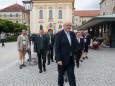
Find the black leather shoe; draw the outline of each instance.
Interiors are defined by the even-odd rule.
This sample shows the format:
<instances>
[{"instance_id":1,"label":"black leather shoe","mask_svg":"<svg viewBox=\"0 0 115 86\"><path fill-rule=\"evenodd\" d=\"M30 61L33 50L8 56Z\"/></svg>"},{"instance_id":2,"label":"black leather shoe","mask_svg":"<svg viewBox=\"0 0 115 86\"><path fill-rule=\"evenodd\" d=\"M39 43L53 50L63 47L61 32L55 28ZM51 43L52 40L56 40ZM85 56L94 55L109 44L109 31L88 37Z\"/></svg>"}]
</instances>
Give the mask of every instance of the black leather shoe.
<instances>
[{"instance_id":1,"label":"black leather shoe","mask_svg":"<svg viewBox=\"0 0 115 86\"><path fill-rule=\"evenodd\" d=\"M19 68L22 69L22 65L21 64Z\"/></svg>"},{"instance_id":2,"label":"black leather shoe","mask_svg":"<svg viewBox=\"0 0 115 86\"><path fill-rule=\"evenodd\" d=\"M46 68L44 68L43 71L46 71Z\"/></svg>"},{"instance_id":3,"label":"black leather shoe","mask_svg":"<svg viewBox=\"0 0 115 86\"><path fill-rule=\"evenodd\" d=\"M26 65L24 64L21 65L24 67L26 67Z\"/></svg>"},{"instance_id":4,"label":"black leather shoe","mask_svg":"<svg viewBox=\"0 0 115 86\"><path fill-rule=\"evenodd\" d=\"M80 62L83 62L83 60L80 60Z\"/></svg>"},{"instance_id":5,"label":"black leather shoe","mask_svg":"<svg viewBox=\"0 0 115 86\"><path fill-rule=\"evenodd\" d=\"M68 80L69 79L65 78L65 82L68 82Z\"/></svg>"},{"instance_id":6,"label":"black leather shoe","mask_svg":"<svg viewBox=\"0 0 115 86\"><path fill-rule=\"evenodd\" d=\"M42 73L42 70L40 70L39 73Z\"/></svg>"},{"instance_id":7,"label":"black leather shoe","mask_svg":"<svg viewBox=\"0 0 115 86\"><path fill-rule=\"evenodd\" d=\"M83 57L83 60L85 60L85 57Z\"/></svg>"},{"instance_id":8,"label":"black leather shoe","mask_svg":"<svg viewBox=\"0 0 115 86\"><path fill-rule=\"evenodd\" d=\"M88 59L87 55L85 58Z\"/></svg>"},{"instance_id":9,"label":"black leather shoe","mask_svg":"<svg viewBox=\"0 0 115 86\"><path fill-rule=\"evenodd\" d=\"M29 58L27 61L29 62Z\"/></svg>"},{"instance_id":10,"label":"black leather shoe","mask_svg":"<svg viewBox=\"0 0 115 86\"><path fill-rule=\"evenodd\" d=\"M79 66L76 67L79 68Z\"/></svg>"},{"instance_id":11,"label":"black leather shoe","mask_svg":"<svg viewBox=\"0 0 115 86\"><path fill-rule=\"evenodd\" d=\"M49 65L50 65L50 63L46 64Z\"/></svg>"}]
</instances>

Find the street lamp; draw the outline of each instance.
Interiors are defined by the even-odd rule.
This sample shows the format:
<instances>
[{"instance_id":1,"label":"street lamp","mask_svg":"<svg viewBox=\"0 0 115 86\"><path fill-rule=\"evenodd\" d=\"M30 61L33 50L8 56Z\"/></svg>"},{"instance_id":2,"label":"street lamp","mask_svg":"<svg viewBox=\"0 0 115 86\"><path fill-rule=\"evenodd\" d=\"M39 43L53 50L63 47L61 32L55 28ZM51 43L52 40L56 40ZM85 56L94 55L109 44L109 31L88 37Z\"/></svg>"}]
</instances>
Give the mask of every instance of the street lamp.
<instances>
[{"instance_id":1,"label":"street lamp","mask_svg":"<svg viewBox=\"0 0 115 86\"><path fill-rule=\"evenodd\" d=\"M54 33L56 33L56 23L55 22L53 23L54 27Z\"/></svg>"},{"instance_id":2,"label":"street lamp","mask_svg":"<svg viewBox=\"0 0 115 86\"><path fill-rule=\"evenodd\" d=\"M32 10L33 4L32 0L26 0L22 1L23 3L23 5L25 9L26 12L27 10L28 16L28 33L29 41L30 39L30 11ZM29 55L29 64L31 61L31 48L29 52L28 51ZM31 41L30 41L30 45L31 45Z\"/></svg>"}]
</instances>

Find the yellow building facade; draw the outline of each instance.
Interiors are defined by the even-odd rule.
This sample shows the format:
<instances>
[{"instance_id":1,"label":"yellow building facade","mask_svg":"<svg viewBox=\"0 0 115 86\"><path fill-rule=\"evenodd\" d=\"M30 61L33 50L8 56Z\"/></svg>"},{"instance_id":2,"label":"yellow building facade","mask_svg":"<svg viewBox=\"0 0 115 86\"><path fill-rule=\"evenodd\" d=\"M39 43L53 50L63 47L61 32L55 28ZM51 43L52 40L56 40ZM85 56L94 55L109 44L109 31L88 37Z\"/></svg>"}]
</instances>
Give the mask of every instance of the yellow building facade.
<instances>
[{"instance_id":1,"label":"yellow building facade","mask_svg":"<svg viewBox=\"0 0 115 86\"><path fill-rule=\"evenodd\" d=\"M40 29L44 29L42 30L47 31L48 29L52 29L54 32L55 33L57 32L59 28L63 28L64 21L69 19L72 23L73 18L72 20L73 17L72 12L74 5L74 0L32 0L33 2L33 8L30 14L30 25L31 33L38 33Z\"/></svg>"},{"instance_id":2,"label":"yellow building facade","mask_svg":"<svg viewBox=\"0 0 115 86\"><path fill-rule=\"evenodd\" d=\"M24 7L16 3L16 4L11 5L0 10L0 19L3 19L11 21L15 23L18 23L28 25L28 14L25 10Z\"/></svg>"}]
</instances>

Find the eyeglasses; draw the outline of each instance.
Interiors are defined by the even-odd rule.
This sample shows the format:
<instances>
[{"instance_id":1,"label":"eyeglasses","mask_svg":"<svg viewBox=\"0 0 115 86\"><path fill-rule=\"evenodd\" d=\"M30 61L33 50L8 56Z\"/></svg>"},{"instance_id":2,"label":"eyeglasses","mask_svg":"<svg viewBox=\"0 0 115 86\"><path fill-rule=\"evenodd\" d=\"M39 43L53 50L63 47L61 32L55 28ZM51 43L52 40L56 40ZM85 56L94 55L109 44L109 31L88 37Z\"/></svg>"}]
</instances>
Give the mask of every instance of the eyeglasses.
<instances>
[{"instance_id":1,"label":"eyeglasses","mask_svg":"<svg viewBox=\"0 0 115 86\"><path fill-rule=\"evenodd\" d=\"M73 26L71 25L64 25L67 26Z\"/></svg>"}]
</instances>

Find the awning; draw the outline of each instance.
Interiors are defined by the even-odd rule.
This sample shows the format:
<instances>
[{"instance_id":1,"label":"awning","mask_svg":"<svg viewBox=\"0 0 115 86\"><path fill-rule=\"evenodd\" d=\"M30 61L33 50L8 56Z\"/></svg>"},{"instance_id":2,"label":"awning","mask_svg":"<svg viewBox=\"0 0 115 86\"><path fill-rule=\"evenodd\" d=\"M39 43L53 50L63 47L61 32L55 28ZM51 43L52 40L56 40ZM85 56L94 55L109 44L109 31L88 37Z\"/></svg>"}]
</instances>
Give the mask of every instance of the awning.
<instances>
[{"instance_id":1,"label":"awning","mask_svg":"<svg viewBox=\"0 0 115 86\"><path fill-rule=\"evenodd\" d=\"M103 23L101 22L111 21L115 21L115 14L111 14L113 15L108 15L98 16L94 17L79 27L78 26L78 30L82 30L95 25L98 24Z\"/></svg>"}]
</instances>

